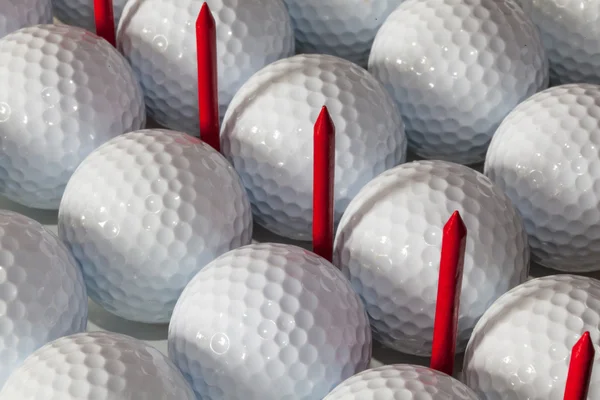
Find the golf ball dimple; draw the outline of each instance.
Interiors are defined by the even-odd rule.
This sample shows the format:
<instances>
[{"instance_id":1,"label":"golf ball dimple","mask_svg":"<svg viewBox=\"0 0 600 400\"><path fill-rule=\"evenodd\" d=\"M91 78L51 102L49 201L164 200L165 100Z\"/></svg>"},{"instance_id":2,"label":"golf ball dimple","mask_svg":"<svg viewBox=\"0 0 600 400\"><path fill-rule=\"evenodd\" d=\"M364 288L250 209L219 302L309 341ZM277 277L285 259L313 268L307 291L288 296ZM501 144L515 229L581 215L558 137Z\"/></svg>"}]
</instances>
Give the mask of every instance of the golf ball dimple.
<instances>
[{"instance_id":1,"label":"golf ball dimple","mask_svg":"<svg viewBox=\"0 0 600 400\"><path fill-rule=\"evenodd\" d=\"M465 353L463 376L464 382L475 391L481 400L514 399L545 400L563 400L572 347L585 331L589 331L596 350L591 376L588 399L600 398L600 354L597 343L600 338L600 281L592 278L565 274L533 279L513 289L497 300L482 317L476 326Z\"/></svg>"},{"instance_id":2,"label":"golf ball dimple","mask_svg":"<svg viewBox=\"0 0 600 400\"><path fill-rule=\"evenodd\" d=\"M513 0L406 0L388 17L378 32L370 54L368 70L386 86L398 104L405 124L410 149L420 157L428 159L439 159L464 164L471 164L483 161L492 135L504 117L520 102L548 85L548 61L536 27Z\"/></svg>"},{"instance_id":3,"label":"golf ball dimple","mask_svg":"<svg viewBox=\"0 0 600 400\"><path fill-rule=\"evenodd\" d=\"M50 24L53 20L52 5L51 0L2 0L2 4L0 8L0 39L8 34L25 27L41 24Z\"/></svg>"},{"instance_id":4,"label":"golf ball dimple","mask_svg":"<svg viewBox=\"0 0 600 400\"><path fill-rule=\"evenodd\" d=\"M542 42L546 50L550 65L550 77L552 82L556 84L579 83L589 83L600 84L600 20L600 0L516 0L539 29Z\"/></svg>"},{"instance_id":5,"label":"golf ball dimple","mask_svg":"<svg viewBox=\"0 0 600 400\"><path fill-rule=\"evenodd\" d=\"M378 30L387 17L403 0L376 0L372 1L356 0L284 0L288 8L293 23L296 41L296 52L301 53L317 53L334 55L346 59L366 68L369 55L373 41Z\"/></svg>"},{"instance_id":6,"label":"golf ball dimple","mask_svg":"<svg viewBox=\"0 0 600 400\"><path fill-rule=\"evenodd\" d=\"M196 273L215 258L232 249L250 243L252 235L252 218L248 198L236 172L220 154L200 140L184 133L164 130L142 130L125 134L113 139L93 152L80 166L69 182L59 211L58 228L60 237L70 248L82 267L90 298L110 312L128 320L151 323L168 323L177 300L185 286Z\"/></svg>"},{"instance_id":7,"label":"golf ball dimple","mask_svg":"<svg viewBox=\"0 0 600 400\"><path fill-rule=\"evenodd\" d=\"M480 400L471 389L459 381L450 376L429 368L421 366L404 364L397 364L393 365L387 365L367 370L353 376L339 385L322 400L462 400Z\"/></svg>"},{"instance_id":8,"label":"golf ball dimple","mask_svg":"<svg viewBox=\"0 0 600 400\"><path fill-rule=\"evenodd\" d=\"M33 352L48 342L63 336L85 331L87 326L88 306L86 288L81 271L76 261L67 249L54 234L44 228L40 223L20 214L5 210L0 210L0 389L11 373ZM12 399L23 399L17 396Z\"/></svg>"},{"instance_id":9,"label":"golf ball dimple","mask_svg":"<svg viewBox=\"0 0 600 400\"><path fill-rule=\"evenodd\" d=\"M52 0L55 17L61 22L65 24L81 27L92 32L96 32L96 27L94 13L94 0ZM124 7L127 0L112 0L113 8L113 14L115 27L117 27Z\"/></svg>"},{"instance_id":10,"label":"golf ball dimple","mask_svg":"<svg viewBox=\"0 0 600 400\"><path fill-rule=\"evenodd\" d=\"M191 0L129 0L126 5L117 33L118 46L133 67L143 87L149 115L157 122L166 127L197 136L199 131L198 112L198 80L195 24L203 1ZM235 93L250 76L267 64L294 54L294 37L290 18L282 0L207 0L216 25L219 113L221 119Z\"/></svg>"},{"instance_id":11,"label":"golf ball dimple","mask_svg":"<svg viewBox=\"0 0 600 400\"><path fill-rule=\"evenodd\" d=\"M14 372L0 392L0 400L79 400L83 399L106 400L196 400L194 392L180 372L167 357L151 346L140 340L120 334L109 332L92 332L66 336L49 343L34 353Z\"/></svg>"},{"instance_id":12,"label":"golf ball dimple","mask_svg":"<svg viewBox=\"0 0 600 400\"><path fill-rule=\"evenodd\" d=\"M484 167L485 174L510 197L523 218L532 250L532 259L541 265L567 272L582 272L600 270L600 179L600 160L597 155L600 144L600 86L589 84L569 84L548 89L529 98L513 110L500 125L491 143Z\"/></svg>"},{"instance_id":13,"label":"golf ball dimple","mask_svg":"<svg viewBox=\"0 0 600 400\"><path fill-rule=\"evenodd\" d=\"M0 159L0 193L12 200L29 207L54 210L58 209L66 184L77 167L93 150L110 139L123 133L141 128L146 121L142 91L130 67L125 60L108 42L81 28L61 25L39 25L21 29L0 39L0 142L3 155Z\"/></svg>"},{"instance_id":14,"label":"golf ball dimple","mask_svg":"<svg viewBox=\"0 0 600 400\"><path fill-rule=\"evenodd\" d=\"M296 56L273 63L255 74L236 94L225 116L221 133L222 151L239 173L248 192L256 221L273 232L292 239L310 240L312 231L313 161L313 126L323 106L327 106L335 128L335 221L338 221L350 201L367 182L382 172L405 161L407 144L402 121L398 109L387 92L367 71L348 61L334 56L313 54Z\"/></svg>"},{"instance_id":15,"label":"golf ball dimple","mask_svg":"<svg viewBox=\"0 0 600 400\"><path fill-rule=\"evenodd\" d=\"M176 306L170 323L168 341L170 356L193 386L199 399L302 400L323 398L333 387L347 378L367 368L371 357L371 334L366 313L358 297L342 274L329 262L313 253L298 247L283 244L263 243L242 247L221 256L197 274L184 290Z\"/></svg>"},{"instance_id":16,"label":"golf ball dimple","mask_svg":"<svg viewBox=\"0 0 600 400\"><path fill-rule=\"evenodd\" d=\"M401 352L423 356L430 355L432 342L443 226L454 211L459 211L467 229L462 288L458 318L457 352L463 351L477 321L489 306L505 292L521 283L527 278L529 267L529 251L526 234L519 216L509 199L483 175L468 167L443 161L415 161L386 171L367 184L349 205L338 227L334 245L333 263L341 269L363 301L370 317L374 338L384 345Z\"/></svg>"}]
</instances>

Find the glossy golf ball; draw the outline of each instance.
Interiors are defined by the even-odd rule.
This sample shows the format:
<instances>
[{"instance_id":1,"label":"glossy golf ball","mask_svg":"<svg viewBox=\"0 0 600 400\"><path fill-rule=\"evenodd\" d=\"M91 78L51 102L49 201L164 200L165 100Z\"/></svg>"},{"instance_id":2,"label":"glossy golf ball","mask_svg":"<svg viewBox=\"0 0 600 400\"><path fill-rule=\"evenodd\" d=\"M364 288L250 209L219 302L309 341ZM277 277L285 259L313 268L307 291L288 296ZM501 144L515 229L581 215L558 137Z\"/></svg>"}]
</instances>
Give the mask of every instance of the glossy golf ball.
<instances>
[{"instance_id":1,"label":"glossy golf ball","mask_svg":"<svg viewBox=\"0 0 600 400\"><path fill-rule=\"evenodd\" d=\"M85 285L81 271L74 258L54 234L47 230L39 223L25 216L6 210L0 210L0 389L11 372L18 366L33 352L48 342L63 336L85 331L87 326L88 305Z\"/></svg>"},{"instance_id":2,"label":"glossy golf ball","mask_svg":"<svg viewBox=\"0 0 600 400\"><path fill-rule=\"evenodd\" d=\"M195 23L204 0L129 0L126 5L117 34L118 47L130 62L142 85L149 114L155 121L166 127L195 135L199 133L197 88L198 80ZM219 114L222 119L229 103L237 91L250 76L269 63L294 54L294 36L290 18L282 0L206 0L216 24Z\"/></svg>"},{"instance_id":3,"label":"glossy golf ball","mask_svg":"<svg viewBox=\"0 0 600 400\"><path fill-rule=\"evenodd\" d=\"M94 0L52 0L55 17L61 22L65 24L76 26L86 29L92 32L96 32L96 27L94 13ZM117 27L124 7L127 0L112 0L113 8L113 12L115 27Z\"/></svg>"},{"instance_id":4,"label":"glossy golf ball","mask_svg":"<svg viewBox=\"0 0 600 400\"><path fill-rule=\"evenodd\" d=\"M69 247L81 265L90 297L110 312L128 320L151 323L168 323L177 300L185 286L198 271L215 258L232 249L250 243L252 235L252 220L249 202L239 178L232 167L219 153L203 142L184 133L164 130L142 130L119 136L94 151L80 166L69 182L59 211L58 228L60 237Z\"/></svg>"},{"instance_id":5,"label":"glossy golf ball","mask_svg":"<svg viewBox=\"0 0 600 400\"><path fill-rule=\"evenodd\" d=\"M484 168L485 174L510 197L522 216L529 236L533 259L539 264L562 271L579 272L600 270L600 178L600 159L597 154L600 143L600 86L589 84L569 84L548 89L526 100L511 112L499 127L490 145Z\"/></svg>"},{"instance_id":6,"label":"glossy golf ball","mask_svg":"<svg viewBox=\"0 0 600 400\"><path fill-rule=\"evenodd\" d=\"M483 175L468 167L443 161L415 161L386 171L367 184L349 205L339 225L335 240L333 263L341 269L363 301L370 317L374 338L386 346L405 353L424 356L431 354L443 226L454 211L459 211L467 229L463 279L458 318L457 352L463 351L477 321L490 305L505 292L521 283L527 278L529 268L529 251L526 234L520 217L508 198Z\"/></svg>"},{"instance_id":7,"label":"glossy golf ball","mask_svg":"<svg viewBox=\"0 0 600 400\"><path fill-rule=\"evenodd\" d=\"M168 358L151 346L140 340L120 334L105 332L94 332L77 334L61 338L46 345L31 355L12 375L0 392L0 400L80 400L84 399L105 400L197 400L192 389L182 375Z\"/></svg>"},{"instance_id":8,"label":"glossy golf ball","mask_svg":"<svg viewBox=\"0 0 600 400\"><path fill-rule=\"evenodd\" d=\"M450 376L429 368L421 366L404 364L394 364L366 370L348 379L338 386L323 399L326 400L463 400L480 400L470 388Z\"/></svg>"},{"instance_id":9,"label":"glossy golf ball","mask_svg":"<svg viewBox=\"0 0 600 400\"><path fill-rule=\"evenodd\" d=\"M471 164L483 161L491 138L501 121L517 104L548 85L548 61L536 27L513 0L406 0L389 16L378 32L370 54L368 70L386 86L398 104L405 124L410 149L420 157L428 159L439 159L465 164Z\"/></svg>"},{"instance_id":10,"label":"glossy golf ball","mask_svg":"<svg viewBox=\"0 0 600 400\"><path fill-rule=\"evenodd\" d=\"M231 400L322 399L334 386L368 367L371 356L371 334L366 313L358 297L340 271L327 261L311 252L291 245L264 243L246 246L232 251L218 258L196 275L181 295L170 322L168 340L169 354L194 388L199 399Z\"/></svg>"},{"instance_id":11,"label":"glossy golf ball","mask_svg":"<svg viewBox=\"0 0 600 400\"><path fill-rule=\"evenodd\" d=\"M41 24L48 24L52 23L53 17L51 0L3 0L0 9L0 38L6 35L24 27Z\"/></svg>"},{"instance_id":12,"label":"glossy golf ball","mask_svg":"<svg viewBox=\"0 0 600 400\"><path fill-rule=\"evenodd\" d=\"M313 126L323 106L327 106L335 127L335 220L338 221L350 201L367 182L380 173L405 161L407 143L399 111L388 93L367 71L348 61L333 56L315 55L299 55L273 63L254 75L236 94L225 116L221 134L222 151L239 173L248 192L256 221L273 232L292 239L310 240L312 231L313 161Z\"/></svg>"},{"instance_id":13,"label":"glossy golf ball","mask_svg":"<svg viewBox=\"0 0 600 400\"><path fill-rule=\"evenodd\" d=\"M534 0L517 0L521 7L537 26L550 63L550 77L552 82L557 84L576 83L593 83L600 84L600 20L600 0L546 0L542 1Z\"/></svg>"},{"instance_id":14,"label":"glossy golf ball","mask_svg":"<svg viewBox=\"0 0 600 400\"><path fill-rule=\"evenodd\" d=\"M366 68L369 55L373 41L378 30L387 17L403 0L376 0L372 1L356 0L284 0L288 8L293 24L296 41L296 52L301 53L312 53L329 54L346 59Z\"/></svg>"},{"instance_id":15,"label":"glossy golf ball","mask_svg":"<svg viewBox=\"0 0 600 400\"><path fill-rule=\"evenodd\" d=\"M600 352L597 344L600 337L600 281L592 278L572 275L555 275L531 280L511 290L495 302L479 321L470 340L465 354L463 376L464 382L475 391L481 400L514 399L543 400L563 400L572 347L585 331L589 331L596 350L590 383L588 399L600 398Z\"/></svg>"},{"instance_id":16,"label":"glossy golf ball","mask_svg":"<svg viewBox=\"0 0 600 400\"><path fill-rule=\"evenodd\" d=\"M67 182L80 163L96 148L110 139L123 133L141 128L146 120L142 91L130 67L125 60L108 42L81 28L55 25L39 25L21 29L0 39L0 142L3 155L0 159L0 193L12 200L29 207L57 210Z\"/></svg>"}]
</instances>

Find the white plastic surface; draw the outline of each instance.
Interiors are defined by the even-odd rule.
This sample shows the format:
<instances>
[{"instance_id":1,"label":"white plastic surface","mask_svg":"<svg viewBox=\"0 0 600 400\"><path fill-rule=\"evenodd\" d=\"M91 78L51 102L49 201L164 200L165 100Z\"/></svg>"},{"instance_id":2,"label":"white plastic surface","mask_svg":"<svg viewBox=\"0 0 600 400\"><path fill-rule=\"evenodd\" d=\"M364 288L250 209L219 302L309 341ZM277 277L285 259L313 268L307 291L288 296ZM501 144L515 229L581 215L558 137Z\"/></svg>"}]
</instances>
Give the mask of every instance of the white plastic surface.
<instances>
[{"instance_id":1,"label":"white plastic surface","mask_svg":"<svg viewBox=\"0 0 600 400\"><path fill-rule=\"evenodd\" d=\"M346 380L326 396L323 400L480 400L471 389L459 381L443 373L421 366L406 364L394 364L380 367L364 371Z\"/></svg>"},{"instance_id":2,"label":"white plastic surface","mask_svg":"<svg viewBox=\"0 0 600 400\"><path fill-rule=\"evenodd\" d=\"M600 270L600 161L598 154L600 143L600 86L588 84L570 84L551 88L531 97L515 108L501 124L490 145L485 164L485 174L502 190L508 195L522 216L529 236L533 259L542 265L567 272L580 272Z\"/></svg>"},{"instance_id":3,"label":"white plastic surface","mask_svg":"<svg viewBox=\"0 0 600 400\"><path fill-rule=\"evenodd\" d=\"M34 351L48 342L63 336L85 331L87 322L88 312L86 289L79 266L64 244L59 241L55 234L46 229L38 222L26 216L5 210L0 210L0 389L11 372L27 357Z\"/></svg>"},{"instance_id":4,"label":"white plastic surface","mask_svg":"<svg viewBox=\"0 0 600 400\"><path fill-rule=\"evenodd\" d=\"M556 84L576 83L581 82L600 84L600 0L516 0L539 29L542 42L546 50L550 65L550 78Z\"/></svg>"},{"instance_id":5,"label":"white plastic surface","mask_svg":"<svg viewBox=\"0 0 600 400\"><path fill-rule=\"evenodd\" d=\"M297 53L312 53L329 54L346 59L366 68L369 55L376 33L387 17L403 0L374 0L370 1L360 0L285 0L294 28Z\"/></svg>"},{"instance_id":6,"label":"white plastic surface","mask_svg":"<svg viewBox=\"0 0 600 400\"><path fill-rule=\"evenodd\" d=\"M30 207L57 210L67 182L81 161L93 150L110 139L123 133L144 127L146 120L142 91L131 68L120 54L106 41L80 28L59 25L40 25L21 29L0 39L0 132L2 151L0 162L0 190L5 196Z\"/></svg>"},{"instance_id":7,"label":"white plastic surface","mask_svg":"<svg viewBox=\"0 0 600 400\"><path fill-rule=\"evenodd\" d=\"M475 323L492 303L505 292L527 279L529 264L529 251L526 234L520 218L508 198L480 173L468 167L443 161L414 161L386 171L367 184L351 202L339 225L335 240L333 261L350 280L353 287L364 301L371 320L375 339L394 349L416 355L429 355L431 350L443 227L454 211L458 210L467 228L464 268L458 323L457 351L463 351Z\"/></svg>"},{"instance_id":8,"label":"white plastic surface","mask_svg":"<svg viewBox=\"0 0 600 400\"><path fill-rule=\"evenodd\" d=\"M0 400L78 400L83 399L106 400L197 400L188 383L169 358L144 342L121 334L102 332L78 334L61 338L39 349L18 368L0 391Z\"/></svg>"},{"instance_id":9,"label":"white plastic surface","mask_svg":"<svg viewBox=\"0 0 600 400\"><path fill-rule=\"evenodd\" d=\"M390 91L398 104L402 113L411 150L423 158L440 159L466 164L482 162L489 142L501 120L521 101L548 85L548 62L536 27L513 0L406 0L389 16L378 32L370 54L369 69Z\"/></svg>"},{"instance_id":10,"label":"white plastic surface","mask_svg":"<svg viewBox=\"0 0 600 400\"><path fill-rule=\"evenodd\" d=\"M598 343L600 336L600 281L581 276L569 275L554 275L528 281L505 294L485 313L476 326L467 348L464 367L464 382L477 393L481 400L514 399L543 400L562 400L563 396L572 347L585 331L589 331L596 352L587 399L600 399L600 347Z\"/></svg>"},{"instance_id":11,"label":"white plastic surface","mask_svg":"<svg viewBox=\"0 0 600 400\"><path fill-rule=\"evenodd\" d=\"M126 319L152 323L165 323L169 321L173 307L186 284L204 266L218 256L234 248L250 243L252 235L252 220L249 201L237 174L224 157L200 140L183 133L164 130L142 130L125 134L108 142L92 153L80 166L69 182L59 211L59 233L81 265L90 297L110 311Z\"/></svg>"},{"instance_id":12,"label":"white plastic surface","mask_svg":"<svg viewBox=\"0 0 600 400\"><path fill-rule=\"evenodd\" d=\"M47 24L52 23L53 17L52 0L2 0L0 7L0 38L6 35L24 27L40 24Z\"/></svg>"},{"instance_id":13,"label":"white plastic surface","mask_svg":"<svg viewBox=\"0 0 600 400\"><path fill-rule=\"evenodd\" d=\"M197 58L195 25L203 0L130 0L126 4L117 33L118 47L130 62L142 85L149 115L163 126L195 135L199 133L197 87ZM235 93L248 78L262 67L281 58L294 54L294 36L289 15L282 0L207 0L216 24L219 112L221 119Z\"/></svg>"},{"instance_id":14,"label":"white plastic surface","mask_svg":"<svg viewBox=\"0 0 600 400\"><path fill-rule=\"evenodd\" d=\"M238 248L216 259L196 275L183 292L176 305L169 328L169 355L193 386L199 399L248 400L306 400L321 399L335 386L368 366L371 356L371 330L363 304L341 272L329 262L302 248L290 245L262 243Z\"/></svg>"},{"instance_id":15,"label":"white plastic surface","mask_svg":"<svg viewBox=\"0 0 600 400\"><path fill-rule=\"evenodd\" d=\"M273 63L250 78L235 96L225 116L221 135L222 151L239 173L248 192L256 221L277 234L299 240L310 240L312 232L313 140L314 124L323 106L327 106L335 127L335 220L338 221L350 201L367 182L385 170L405 161L407 144L402 121L398 109L385 89L365 70L348 61L330 55L299 55Z\"/></svg>"}]
</instances>

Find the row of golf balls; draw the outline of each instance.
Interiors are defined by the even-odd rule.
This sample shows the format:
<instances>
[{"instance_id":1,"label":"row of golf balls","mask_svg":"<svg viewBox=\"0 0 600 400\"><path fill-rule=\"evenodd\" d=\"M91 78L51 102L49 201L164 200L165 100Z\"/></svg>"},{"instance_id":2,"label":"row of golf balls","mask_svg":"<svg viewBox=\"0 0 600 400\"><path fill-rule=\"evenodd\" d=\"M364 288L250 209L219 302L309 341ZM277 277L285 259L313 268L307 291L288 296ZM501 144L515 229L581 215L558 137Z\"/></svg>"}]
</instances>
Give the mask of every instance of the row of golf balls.
<instances>
[{"instance_id":1,"label":"row of golf balls","mask_svg":"<svg viewBox=\"0 0 600 400\"><path fill-rule=\"evenodd\" d=\"M402 2L380 27L370 55L370 73L348 60L321 54L291 56L295 44L287 10L279 0L272 7L258 1L213 0L209 2L217 22L223 153L238 173L248 194L255 221L277 234L293 239L310 240L312 212L312 149L312 126L322 106L327 105L336 127L335 223L361 188L375 176L405 161L407 145L424 158L438 158L463 163L482 161L487 152L485 173L510 197L524 219L536 263L568 272L599 270L600 259L599 160L597 156L598 88L590 81L546 89L549 75L547 56L534 23L513 0L431 0ZM125 5L118 29L119 52L87 31L69 26L42 25L20 29L0 39L0 128L3 155L0 159L0 194L33 208L58 209L70 176L90 152L113 137L145 127L146 112L163 126L194 135L198 133L194 20L201 1L131 0ZM30 16L35 8L20 2L3 12Z\"/></svg>"},{"instance_id":2,"label":"row of golf balls","mask_svg":"<svg viewBox=\"0 0 600 400\"><path fill-rule=\"evenodd\" d=\"M384 325L369 327L369 307L386 307L396 299L397 314L387 317L393 323L412 313L412 320L386 332L407 338L395 344L416 348L419 337L410 337L417 329L415 323L429 324L431 296L425 291L420 298L380 299L377 305L368 303L368 290L355 292L361 282L347 266L341 270L311 252L292 245L269 243L245 245L221 255L198 272L186 287L176 305L169 325L169 358L139 340L114 333L85 333L87 320L87 291L90 285L67 245L37 222L11 211L0 211L4 282L0 282L0 304L6 311L1 318L0 400L69 399L344 399L499 399L562 399L571 348L583 331L590 331L594 341L598 340L600 320L600 280L572 275L556 275L530 280L509 290L489 307L476 325L466 347L463 383L449 376L415 365L392 365L369 370L372 338L385 331ZM596 398L600 389L600 373L596 367L592 374L589 398ZM382 280L370 293L391 294ZM421 266L422 278L435 274L436 266ZM365 268L361 273L366 276L376 271ZM428 337L432 329L425 328L421 334ZM426 352L428 347L421 342L421 351ZM415 278L412 289L421 282ZM476 290L466 287L472 295Z\"/></svg>"},{"instance_id":3,"label":"row of golf balls","mask_svg":"<svg viewBox=\"0 0 600 400\"><path fill-rule=\"evenodd\" d=\"M2 41L8 56L6 86L11 98L2 104L3 121L19 140L2 147L9 165L8 194L24 189L33 199L62 198L61 236L81 265L91 297L116 315L148 322L167 322L181 291L196 271L220 254L250 242L251 233L250 204L258 222L285 236L308 239L311 219L310 128L321 105L328 104L337 127L336 212L338 222L352 198L357 198L355 212L347 212L349 223L340 222L338 242L343 243L336 264L347 265L347 277L357 276L352 286L362 298L378 339L392 347L415 353L428 352L427 331L431 326L441 226L452 210L471 211L478 242L471 244L487 253L471 255L477 264L471 286L465 284L463 304L486 304L486 294L495 298L525 279L529 253L523 227L510 202L481 175L470 175L458 165L437 162L408 164L387 173L367 187L361 201L357 193L373 177L404 161L406 146L403 123L395 103L373 76L349 62L326 56L297 56L269 65L249 80L234 98L225 118L224 133L233 125L231 136L224 135L224 152L238 173L215 153L197 154L200 144L177 132L137 132L86 155L109 137L139 128L145 120L144 99L150 110L146 87L136 88L135 74L116 51L87 33L73 28L35 27L12 34ZM510 194L511 183L533 216L524 223L542 221L530 234L534 254L547 265L578 271L595 268L596 214L594 147L593 129L597 120L597 87L579 84L550 89L520 106L525 109L507 129L518 141L529 126L555 129L551 121L560 121L561 130L550 140L543 132L521 144L495 139L510 154L500 166L499 182L507 182L506 194ZM404 277L386 276L380 270L397 275L395 266L414 263L404 298L398 299L393 291ZM91 137L76 132L99 126L109 132L75 157L72 150ZM46 177L41 188L28 174L59 176L67 190ZM463 315L463 342L480 315ZM120 80L103 70L107 59L128 78ZM386 197L397 189L406 203L404 210ZM102 111L118 108L120 119L110 125ZM282 126L297 126L304 134L281 137ZM45 102L37 107L26 95L41 91ZM219 335L210 348L224 349L226 339ZM29 130L12 129L14 121L27 121ZM417 240L399 249L397 236ZM65 110L78 110L80 119L69 117ZM163 93L168 101L180 101L180 96ZM105 90L107 94L96 103L89 100ZM416 214L415 223L405 224L407 214ZM90 69L82 71L74 68L84 61ZM63 75L74 79L53 86ZM189 102L189 115L195 115L195 102ZM480 11L485 2L477 2L472 10ZM548 78L543 67L535 77ZM145 67L160 65L161 59L151 61ZM260 333L272 334L268 327L260 326ZM560 202L563 194L576 203ZM435 200L420 199L424 191ZM231 6L222 13L231 18ZM38 115L43 124L30 122ZM548 146L546 153L539 152L539 146ZM534 172L525 164L532 159ZM529 83L522 79L516 89ZM421 312L423 302L430 312ZM372 251L383 240L383 248ZM406 338L417 337L416 345ZM27 204L19 194L12 196ZM450 8L460 14L462 7ZM77 173L70 177L83 158Z\"/></svg>"}]
</instances>

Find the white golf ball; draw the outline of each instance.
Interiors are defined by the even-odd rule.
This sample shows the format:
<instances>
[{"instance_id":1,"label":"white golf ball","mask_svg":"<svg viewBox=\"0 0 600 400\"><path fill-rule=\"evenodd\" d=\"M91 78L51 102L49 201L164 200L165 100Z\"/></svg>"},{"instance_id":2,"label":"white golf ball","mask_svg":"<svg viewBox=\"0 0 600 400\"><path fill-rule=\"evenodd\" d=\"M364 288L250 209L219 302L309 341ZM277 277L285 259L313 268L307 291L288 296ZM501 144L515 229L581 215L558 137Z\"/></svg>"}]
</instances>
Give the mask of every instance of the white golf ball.
<instances>
[{"instance_id":1,"label":"white golf ball","mask_svg":"<svg viewBox=\"0 0 600 400\"><path fill-rule=\"evenodd\" d=\"M548 89L529 98L512 111L502 123L493 138L486 158L484 173L509 196L523 217L532 250L533 260L542 265L562 271L579 272L600 270L600 180L600 159L597 154L600 143L600 86L588 84L569 84Z\"/></svg>"},{"instance_id":2,"label":"white golf ball","mask_svg":"<svg viewBox=\"0 0 600 400\"><path fill-rule=\"evenodd\" d=\"M222 151L239 173L248 192L256 221L273 232L293 239L310 240L312 231L313 161L313 127L323 105L327 106L335 127L335 220L338 221L350 201L367 182L382 172L405 161L407 144L402 121L398 109L385 89L365 70L348 61L333 56L316 55L299 55L273 63L254 75L236 94L225 116L221 134Z\"/></svg>"},{"instance_id":3,"label":"white golf ball","mask_svg":"<svg viewBox=\"0 0 600 400\"><path fill-rule=\"evenodd\" d=\"M67 182L81 161L96 148L110 139L123 133L141 128L146 120L142 92L133 72L125 60L108 42L81 28L55 25L39 25L21 29L0 39L0 142L3 155L0 159L0 193L12 200L29 207L44 209L58 209Z\"/></svg>"},{"instance_id":4,"label":"white golf ball","mask_svg":"<svg viewBox=\"0 0 600 400\"><path fill-rule=\"evenodd\" d=\"M94 0L51 0L54 8L54 16L61 22L65 24L76 26L86 29L92 32L96 32L96 28L94 12ZM115 27L117 27L124 7L127 0L112 0L113 6L113 12Z\"/></svg>"},{"instance_id":5,"label":"white golf ball","mask_svg":"<svg viewBox=\"0 0 600 400\"><path fill-rule=\"evenodd\" d=\"M370 54L369 69L388 89L398 103L406 128L410 149L422 158L447 160L463 164L483 162L490 139L503 118L520 102L548 85L548 62L536 27L513 0L406 0L389 16L378 32Z\"/></svg>"},{"instance_id":6,"label":"white golf ball","mask_svg":"<svg viewBox=\"0 0 600 400\"><path fill-rule=\"evenodd\" d=\"M94 151L80 166L69 182L59 212L58 229L60 237L70 248L81 265L90 297L110 312L129 320L151 323L167 323L178 298L187 283L198 271L215 258L232 249L250 243L252 235L252 218L247 196L237 174L231 166L219 153L203 142L184 133L164 130L141 130L117 137Z\"/></svg>"},{"instance_id":7,"label":"white golf ball","mask_svg":"<svg viewBox=\"0 0 600 400\"><path fill-rule=\"evenodd\" d=\"M462 288L458 318L457 352L463 351L477 321L489 306L505 292L523 282L527 278L529 266L529 249L521 219L508 198L483 175L465 166L442 161L417 161L399 166L383 173L366 185L350 204L339 225L335 240L333 261L350 280L355 291L361 296L370 317L374 338L383 344L401 352L423 356L431 354L443 226L454 211L459 210L467 229Z\"/></svg>"},{"instance_id":8,"label":"white golf ball","mask_svg":"<svg viewBox=\"0 0 600 400\"><path fill-rule=\"evenodd\" d=\"M387 17L403 0L376 0L372 1L352 0L284 0L288 8L293 23L296 41L296 52L301 53L317 53L334 55L356 63L362 67L366 67L372 44L378 30Z\"/></svg>"},{"instance_id":9,"label":"white golf ball","mask_svg":"<svg viewBox=\"0 0 600 400\"><path fill-rule=\"evenodd\" d=\"M471 389L459 381L450 376L429 368L421 366L404 364L382 366L364 371L346 380L326 396L323 400L480 400Z\"/></svg>"},{"instance_id":10,"label":"white golf ball","mask_svg":"<svg viewBox=\"0 0 600 400\"><path fill-rule=\"evenodd\" d=\"M0 210L0 389L11 372L18 366L33 352L48 342L63 336L85 331L87 326L88 305L85 285L81 271L75 260L68 250L53 233L47 230L39 223L27 217L10 211Z\"/></svg>"},{"instance_id":11,"label":"white golf ball","mask_svg":"<svg viewBox=\"0 0 600 400\"><path fill-rule=\"evenodd\" d=\"M161 125L197 136L199 132L198 111L198 85L195 23L204 0L129 0L126 5L117 34L118 46L133 67L143 87L149 115ZM237 91L250 76L267 64L294 54L294 37L290 18L282 0L207 0L216 24L218 82L219 114L222 119L229 103Z\"/></svg>"},{"instance_id":12,"label":"white golf ball","mask_svg":"<svg viewBox=\"0 0 600 400\"><path fill-rule=\"evenodd\" d=\"M368 367L371 356L371 334L366 313L358 297L340 271L324 259L306 250L291 245L265 243L246 246L232 251L218 258L197 274L184 290L177 304L170 323L168 341L170 356L193 386L199 399L296 400L321 399L334 387L347 378Z\"/></svg>"},{"instance_id":13,"label":"white golf ball","mask_svg":"<svg viewBox=\"0 0 600 400\"><path fill-rule=\"evenodd\" d=\"M511 290L495 302L483 316L476 326L465 353L463 376L464 382L475 391L481 400L514 399L543 400L562 400L569 366L571 349L585 331L589 331L596 350L596 355L591 377L588 399L600 399L600 352L597 344L600 337L600 281L586 277L571 275L555 275L531 280Z\"/></svg>"},{"instance_id":14,"label":"white golf ball","mask_svg":"<svg viewBox=\"0 0 600 400\"><path fill-rule=\"evenodd\" d=\"M537 26L550 63L550 78L553 83L560 84L583 82L600 84L600 0L516 0Z\"/></svg>"},{"instance_id":15,"label":"white golf ball","mask_svg":"<svg viewBox=\"0 0 600 400\"><path fill-rule=\"evenodd\" d=\"M24 27L41 24L47 24L52 23L53 19L52 6L51 0L2 0L2 4L0 8L0 38Z\"/></svg>"},{"instance_id":16,"label":"white golf ball","mask_svg":"<svg viewBox=\"0 0 600 400\"><path fill-rule=\"evenodd\" d=\"M34 353L14 372L0 392L0 400L80 400L84 399L105 400L196 400L193 391L182 375L168 358L151 346L140 340L120 334L107 332L92 332L72 335L51 342Z\"/></svg>"}]
</instances>

